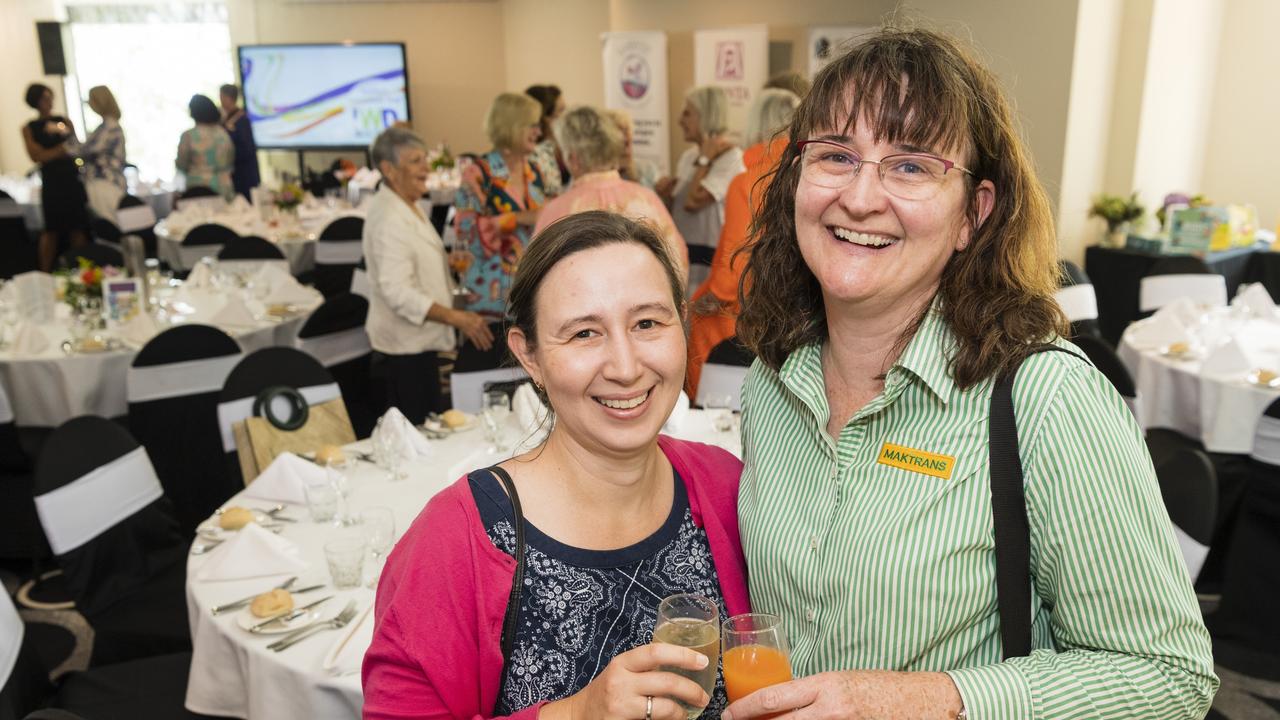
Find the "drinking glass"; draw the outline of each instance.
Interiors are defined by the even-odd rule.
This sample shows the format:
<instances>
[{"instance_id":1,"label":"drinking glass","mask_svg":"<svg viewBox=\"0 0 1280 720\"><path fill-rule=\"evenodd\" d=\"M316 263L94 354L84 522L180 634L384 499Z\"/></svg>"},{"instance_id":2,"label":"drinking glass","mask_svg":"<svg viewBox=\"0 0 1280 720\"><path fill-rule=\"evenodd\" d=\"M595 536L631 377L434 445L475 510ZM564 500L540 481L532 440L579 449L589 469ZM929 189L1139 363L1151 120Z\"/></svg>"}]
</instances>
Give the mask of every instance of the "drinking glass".
<instances>
[{"instance_id":1,"label":"drinking glass","mask_svg":"<svg viewBox=\"0 0 1280 720\"><path fill-rule=\"evenodd\" d=\"M366 543L363 537L355 535L349 535L325 543L323 548L335 589L348 589L358 587L361 583Z\"/></svg>"},{"instance_id":2,"label":"drinking glass","mask_svg":"<svg viewBox=\"0 0 1280 720\"><path fill-rule=\"evenodd\" d=\"M360 513L360 521L364 528L369 549L374 559L374 568L368 586L372 588L376 586L381 567L394 544L395 538L394 514L391 508L380 506L367 508Z\"/></svg>"},{"instance_id":3,"label":"drinking glass","mask_svg":"<svg viewBox=\"0 0 1280 720\"><path fill-rule=\"evenodd\" d=\"M312 520L317 523L331 523L337 515L340 495L338 491L326 473L325 477L309 478L304 485L304 490L308 509Z\"/></svg>"},{"instance_id":4,"label":"drinking glass","mask_svg":"<svg viewBox=\"0 0 1280 720\"><path fill-rule=\"evenodd\" d=\"M735 419L732 407L732 397L728 395L707 395L703 401L703 406L711 415L713 425L718 432L729 432L733 430Z\"/></svg>"},{"instance_id":5,"label":"drinking glass","mask_svg":"<svg viewBox=\"0 0 1280 720\"><path fill-rule=\"evenodd\" d=\"M347 467L346 461L329 460L326 464L326 474L329 481L338 495L339 505L337 516L338 523L342 525L350 525L355 523L355 519L351 517L347 501L350 494L350 485L346 471Z\"/></svg>"},{"instance_id":6,"label":"drinking glass","mask_svg":"<svg viewBox=\"0 0 1280 720\"><path fill-rule=\"evenodd\" d=\"M785 682L793 678L789 658L789 647L781 618L775 614L751 613L734 616L725 621L722 627L723 671L726 690L729 701L734 702L760 689Z\"/></svg>"},{"instance_id":7,"label":"drinking glass","mask_svg":"<svg viewBox=\"0 0 1280 720\"><path fill-rule=\"evenodd\" d=\"M677 594L664 599L660 602L653 638L653 642L661 642L689 648L706 656L709 662L701 671L674 667L663 667L662 670L686 677L699 684L709 697L715 688L720 646L718 609L715 603L704 596L695 594ZM702 714L706 706L693 706L677 701L686 711L687 720L692 720Z\"/></svg>"},{"instance_id":8,"label":"drinking glass","mask_svg":"<svg viewBox=\"0 0 1280 720\"><path fill-rule=\"evenodd\" d=\"M482 420L486 439L490 444L489 453L499 453L506 452L507 448L504 442L504 428L511 411L509 396L503 391L486 391L483 400Z\"/></svg>"}]
</instances>

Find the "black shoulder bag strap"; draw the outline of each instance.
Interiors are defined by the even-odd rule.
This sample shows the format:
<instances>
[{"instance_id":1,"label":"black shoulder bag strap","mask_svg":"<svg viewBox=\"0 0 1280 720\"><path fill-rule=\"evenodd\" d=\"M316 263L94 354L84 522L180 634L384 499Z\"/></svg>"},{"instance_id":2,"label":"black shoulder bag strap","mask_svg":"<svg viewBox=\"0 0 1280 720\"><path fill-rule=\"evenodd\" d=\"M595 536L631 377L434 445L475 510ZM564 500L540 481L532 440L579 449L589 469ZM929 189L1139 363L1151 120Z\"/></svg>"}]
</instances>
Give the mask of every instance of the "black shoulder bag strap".
<instances>
[{"instance_id":1,"label":"black shoulder bag strap","mask_svg":"<svg viewBox=\"0 0 1280 720\"><path fill-rule=\"evenodd\" d=\"M525 523L517 491L514 482L505 469L495 465L487 469L500 480L512 504L514 519L515 545L514 559L516 564L501 636L501 647L504 660L503 677L506 671L506 665L512 653L515 640L516 627L520 606L520 597L525 567Z\"/></svg>"},{"instance_id":2,"label":"black shoulder bag strap","mask_svg":"<svg viewBox=\"0 0 1280 720\"><path fill-rule=\"evenodd\" d=\"M998 377L990 399L989 420L989 467L995 544L997 599L1004 659L1030 655L1032 640L1030 557L1030 532L1026 508L1016 422L1012 398L1012 389L1018 368L1028 356L1042 352L1058 351L1081 357L1065 348L1045 344L1029 348L1025 355Z\"/></svg>"}]
</instances>

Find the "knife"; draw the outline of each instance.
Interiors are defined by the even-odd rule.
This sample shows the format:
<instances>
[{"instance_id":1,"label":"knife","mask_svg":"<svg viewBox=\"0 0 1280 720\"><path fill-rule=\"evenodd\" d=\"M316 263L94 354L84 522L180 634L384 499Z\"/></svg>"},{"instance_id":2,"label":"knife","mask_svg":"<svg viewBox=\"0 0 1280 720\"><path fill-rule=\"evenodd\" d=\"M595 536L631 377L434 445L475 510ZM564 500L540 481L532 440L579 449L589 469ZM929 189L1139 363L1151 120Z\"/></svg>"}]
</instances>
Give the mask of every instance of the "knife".
<instances>
[{"instance_id":1,"label":"knife","mask_svg":"<svg viewBox=\"0 0 1280 720\"><path fill-rule=\"evenodd\" d=\"M249 604L262 593L257 593L233 602L215 606L211 608L211 613L215 616L227 610L236 609L243 607ZM297 577L295 576L288 579L273 589L288 589L293 583L297 581ZM219 539L218 543L222 542Z\"/></svg>"},{"instance_id":2,"label":"knife","mask_svg":"<svg viewBox=\"0 0 1280 720\"><path fill-rule=\"evenodd\" d=\"M278 622L287 622L302 616L309 610L325 602L334 596L327 596L314 602L296 609L288 613L281 614L268 619L253 626L249 630L249 632L256 634L268 626Z\"/></svg>"}]
</instances>

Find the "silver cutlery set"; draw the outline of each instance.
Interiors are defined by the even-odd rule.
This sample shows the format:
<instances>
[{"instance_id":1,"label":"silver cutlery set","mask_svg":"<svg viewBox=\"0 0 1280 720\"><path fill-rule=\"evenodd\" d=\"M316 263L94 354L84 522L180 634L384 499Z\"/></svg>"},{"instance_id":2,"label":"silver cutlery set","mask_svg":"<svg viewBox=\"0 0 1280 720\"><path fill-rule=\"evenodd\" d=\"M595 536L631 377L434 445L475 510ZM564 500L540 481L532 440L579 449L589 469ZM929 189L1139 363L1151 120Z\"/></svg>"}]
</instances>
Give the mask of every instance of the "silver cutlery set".
<instances>
[{"instance_id":1,"label":"silver cutlery set","mask_svg":"<svg viewBox=\"0 0 1280 720\"><path fill-rule=\"evenodd\" d=\"M325 631L344 628L357 616L356 600L351 600L338 615L328 621L312 622L285 635L281 638L266 646L270 650L280 652L307 638ZM249 633L258 634L266 630L280 628L288 623L306 616L318 616L318 607L334 597L330 595L295 609L269 617L249 628ZM229 603L214 606L209 610L215 616L230 610L240 609L250 604L259 594L254 594ZM294 590L289 589L298 581L296 576L288 579L273 589L288 590L296 595L325 588L323 584L310 586Z\"/></svg>"}]
</instances>

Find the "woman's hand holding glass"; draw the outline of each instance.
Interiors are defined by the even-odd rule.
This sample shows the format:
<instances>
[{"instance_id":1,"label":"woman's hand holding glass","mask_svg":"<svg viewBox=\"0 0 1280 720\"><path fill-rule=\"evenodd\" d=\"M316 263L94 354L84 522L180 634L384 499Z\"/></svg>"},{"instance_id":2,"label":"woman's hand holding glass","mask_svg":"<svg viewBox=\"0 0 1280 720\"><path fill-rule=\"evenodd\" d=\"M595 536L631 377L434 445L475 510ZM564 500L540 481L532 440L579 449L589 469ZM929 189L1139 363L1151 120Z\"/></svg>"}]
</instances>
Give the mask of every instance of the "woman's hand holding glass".
<instances>
[{"instance_id":1,"label":"woman's hand holding glass","mask_svg":"<svg viewBox=\"0 0 1280 720\"><path fill-rule=\"evenodd\" d=\"M657 720L687 720L685 706L704 707L711 701L708 694L694 681L665 670L673 668L695 671L706 668L709 662L707 656L694 650L664 643L651 643L615 656L604 670L581 691L563 700L550 703L542 708L539 717L543 720L567 720L571 718L593 718L603 720L635 720L642 717Z\"/></svg>"}]
</instances>

